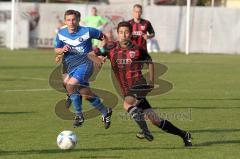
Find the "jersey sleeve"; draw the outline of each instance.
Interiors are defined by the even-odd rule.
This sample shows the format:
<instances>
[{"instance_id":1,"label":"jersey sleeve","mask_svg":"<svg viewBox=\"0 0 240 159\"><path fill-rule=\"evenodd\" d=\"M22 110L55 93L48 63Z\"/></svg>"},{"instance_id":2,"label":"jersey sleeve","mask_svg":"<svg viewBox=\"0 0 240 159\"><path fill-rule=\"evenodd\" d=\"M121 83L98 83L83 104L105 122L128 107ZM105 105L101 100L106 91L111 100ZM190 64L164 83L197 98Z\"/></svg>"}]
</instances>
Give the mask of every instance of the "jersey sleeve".
<instances>
[{"instance_id":1,"label":"jersey sleeve","mask_svg":"<svg viewBox=\"0 0 240 159\"><path fill-rule=\"evenodd\" d=\"M101 17L100 20L101 24L103 25L107 23L109 21L105 18Z\"/></svg>"},{"instance_id":2,"label":"jersey sleeve","mask_svg":"<svg viewBox=\"0 0 240 159\"><path fill-rule=\"evenodd\" d=\"M148 33L151 34L153 33L154 35L155 32L153 28L151 23L148 21L147 30Z\"/></svg>"},{"instance_id":3,"label":"jersey sleeve","mask_svg":"<svg viewBox=\"0 0 240 159\"><path fill-rule=\"evenodd\" d=\"M61 48L65 45L64 44L59 38L59 35L57 33L55 40L55 48Z\"/></svg>"},{"instance_id":4,"label":"jersey sleeve","mask_svg":"<svg viewBox=\"0 0 240 159\"><path fill-rule=\"evenodd\" d=\"M109 58L109 55L112 49L114 49L116 47L116 43L114 42L110 42L106 44L105 44L103 48L98 48L94 49L95 54L98 56L103 56Z\"/></svg>"},{"instance_id":5,"label":"jersey sleeve","mask_svg":"<svg viewBox=\"0 0 240 159\"><path fill-rule=\"evenodd\" d=\"M96 39L101 40L102 39L104 35L103 34L100 30L93 28L89 27L89 30L90 36L92 39Z\"/></svg>"},{"instance_id":6,"label":"jersey sleeve","mask_svg":"<svg viewBox=\"0 0 240 159\"><path fill-rule=\"evenodd\" d=\"M143 61L147 63L152 63L152 59L150 55L148 54L146 50L140 48L140 50L139 48L140 54L139 61Z\"/></svg>"}]
</instances>

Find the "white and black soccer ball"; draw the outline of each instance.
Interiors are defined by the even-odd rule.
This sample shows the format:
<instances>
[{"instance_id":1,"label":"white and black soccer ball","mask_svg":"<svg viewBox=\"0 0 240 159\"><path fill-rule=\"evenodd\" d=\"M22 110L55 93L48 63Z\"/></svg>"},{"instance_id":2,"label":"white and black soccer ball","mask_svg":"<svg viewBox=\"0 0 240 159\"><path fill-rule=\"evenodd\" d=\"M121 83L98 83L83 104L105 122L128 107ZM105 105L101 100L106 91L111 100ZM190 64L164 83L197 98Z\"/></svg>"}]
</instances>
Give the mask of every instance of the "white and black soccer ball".
<instances>
[{"instance_id":1,"label":"white and black soccer ball","mask_svg":"<svg viewBox=\"0 0 240 159\"><path fill-rule=\"evenodd\" d=\"M77 142L77 137L75 133L71 131L67 130L63 131L57 136L57 144L60 149L65 150L73 149L76 146Z\"/></svg>"}]
</instances>

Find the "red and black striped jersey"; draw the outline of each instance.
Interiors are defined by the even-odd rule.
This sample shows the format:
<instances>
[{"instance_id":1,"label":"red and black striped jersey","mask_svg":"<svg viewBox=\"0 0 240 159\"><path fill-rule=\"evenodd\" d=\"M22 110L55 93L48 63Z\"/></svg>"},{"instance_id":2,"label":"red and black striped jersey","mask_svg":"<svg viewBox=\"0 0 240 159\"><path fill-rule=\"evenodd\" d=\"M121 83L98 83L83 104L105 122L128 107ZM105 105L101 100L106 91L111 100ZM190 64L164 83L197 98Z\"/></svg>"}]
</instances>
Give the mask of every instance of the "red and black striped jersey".
<instances>
[{"instance_id":1,"label":"red and black striped jersey","mask_svg":"<svg viewBox=\"0 0 240 159\"><path fill-rule=\"evenodd\" d=\"M126 48L121 48L119 43L117 42L116 41L115 45L111 44L111 47L104 50L108 50L105 55L109 58L111 63L111 67L117 80L123 94L125 96L130 88L136 84L139 80L144 78L141 71L143 67L144 63L151 63L152 61L151 57L150 56L147 52L147 51L141 48L129 41L128 47Z\"/></svg>"},{"instance_id":2,"label":"red and black striped jersey","mask_svg":"<svg viewBox=\"0 0 240 159\"><path fill-rule=\"evenodd\" d=\"M148 20L142 19L141 18L139 23L137 23L133 20L135 19L132 19L128 21L132 26L132 39L138 46L143 48L143 49L147 50L147 46L146 41L143 37L142 35L149 33L150 34L155 33L153 28L151 24Z\"/></svg>"}]
</instances>

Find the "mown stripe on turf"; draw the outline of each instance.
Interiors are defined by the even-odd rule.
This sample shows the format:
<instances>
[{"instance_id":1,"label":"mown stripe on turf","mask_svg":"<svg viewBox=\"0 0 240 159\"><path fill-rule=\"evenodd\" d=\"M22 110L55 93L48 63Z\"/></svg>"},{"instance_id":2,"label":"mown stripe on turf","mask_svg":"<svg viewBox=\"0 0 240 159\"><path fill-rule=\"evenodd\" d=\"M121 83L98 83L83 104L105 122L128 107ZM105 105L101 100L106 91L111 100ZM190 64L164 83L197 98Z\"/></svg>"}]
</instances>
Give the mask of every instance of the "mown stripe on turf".
<instances>
[{"instance_id":1,"label":"mown stripe on turf","mask_svg":"<svg viewBox=\"0 0 240 159\"><path fill-rule=\"evenodd\" d=\"M52 91L55 89L46 88L48 89L17 89L9 90L11 89L7 90L0 90L0 93L17 92L32 92L47 91Z\"/></svg>"}]
</instances>

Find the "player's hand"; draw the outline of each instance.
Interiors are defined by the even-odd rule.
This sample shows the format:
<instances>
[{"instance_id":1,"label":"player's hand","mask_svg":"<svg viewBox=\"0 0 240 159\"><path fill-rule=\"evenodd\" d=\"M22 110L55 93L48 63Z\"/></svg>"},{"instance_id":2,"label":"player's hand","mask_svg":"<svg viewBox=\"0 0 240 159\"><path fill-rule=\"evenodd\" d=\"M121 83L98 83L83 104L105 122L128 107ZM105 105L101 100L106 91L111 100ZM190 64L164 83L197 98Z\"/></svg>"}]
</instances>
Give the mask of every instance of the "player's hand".
<instances>
[{"instance_id":1,"label":"player's hand","mask_svg":"<svg viewBox=\"0 0 240 159\"><path fill-rule=\"evenodd\" d=\"M100 69L101 69L103 62L104 64L103 59L101 59L98 57L96 58L95 58L93 62L94 62L94 64L95 68Z\"/></svg>"},{"instance_id":2,"label":"player's hand","mask_svg":"<svg viewBox=\"0 0 240 159\"><path fill-rule=\"evenodd\" d=\"M96 53L95 55L94 51L91 52L87 54L89 55L87 55L90 60L93 61L95 68L99 69L103 66L102 65L106 59L105 58L100 56L101 57L96 56Z\"/></svg>"},{"instance_id":3,"label":"player's hand","mask_svg":"<svg viewBox=\"0 0 240 159\"><path fill-rule=\"evenodd\" d=\"M103 56L98 56L98 57L102 62L102 64L106 62L106 58L108 58Z\"/></svg>"},{"instance_id":4,"label":"player's hand","mask_svg":"<svg viewBox=\"0 0 240 159\"><path fill-rule=\"evenodd\" d=\"M71 47L69 45L65 45L62 49L63 51L63 53L65 53L69 51Z\"/></svg>"},{"instance_id":5,"label":"player's hand","mask_svg":"<svg viewBox=\"0 0 240 159\"><path fill-rule=\"evenodd\" d=\"M149 39L148 38L147 34L144 34L142 35L145 40Z\"/></svg>"},{"instance_id":6,"label":"player's hand","mask_svg":"<svg viewBox=\"0 0 240 159\"><path fill-rule=\"evenodd\" d=\"M58 55L55 57L55 61L58 65L60 63L62 59L62 55Z\"/></svg>"}]
</instances>

